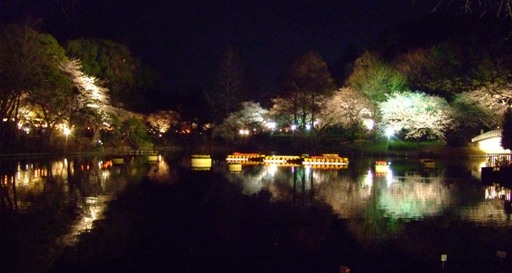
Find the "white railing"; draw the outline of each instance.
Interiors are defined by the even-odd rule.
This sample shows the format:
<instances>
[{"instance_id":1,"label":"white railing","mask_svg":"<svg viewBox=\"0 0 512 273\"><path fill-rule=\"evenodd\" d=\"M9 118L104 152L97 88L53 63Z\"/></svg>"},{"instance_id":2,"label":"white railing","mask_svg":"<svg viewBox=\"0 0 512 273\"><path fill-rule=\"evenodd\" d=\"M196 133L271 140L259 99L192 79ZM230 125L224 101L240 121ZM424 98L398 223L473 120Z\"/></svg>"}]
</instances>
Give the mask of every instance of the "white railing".
<instances>
[{"instance_id":1,"label":"white railing","mask_svg":"<svg viewBox=\"0 0 512 273\"><path fill-rule=\"evenodd\" d=\"M483 140L495 137L501 137L502 130L500 129L496 130L489 131L487 132L477 136L471 139L472 142L477 142Z\"/></svg>"}]
</instances>

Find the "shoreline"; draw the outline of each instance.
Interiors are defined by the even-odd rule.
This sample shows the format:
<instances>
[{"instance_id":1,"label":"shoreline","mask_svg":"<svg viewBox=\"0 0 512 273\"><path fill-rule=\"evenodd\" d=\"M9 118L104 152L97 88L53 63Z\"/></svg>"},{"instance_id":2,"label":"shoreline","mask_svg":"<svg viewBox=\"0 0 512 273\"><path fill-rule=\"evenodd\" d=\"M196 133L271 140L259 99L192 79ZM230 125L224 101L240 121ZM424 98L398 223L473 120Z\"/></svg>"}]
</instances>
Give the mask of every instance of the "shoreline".
<instances>
[{"instance_id":1,"label":"shoreline","mask_svg":"<svg viewBox=\"0 0 512 273\"><path fill-rule=\"evenodd\" d=\"M228 147L212 146L183 147L179 146L161 146L150 149L111 148L98 151L72 151L64 152L60 151L50 152L29 152L7 153L0 153L0 158L50 157L63 156L116 156L139 155L150 155L161 152L178 153L205 153L215 155L222 155L229 154L235 151L246 152L258 152L264 154L321 154L327 152L313 153L309 153L306 151L299 153L288 152L288 153L275 152L265 148L261 150L270 152L256 151L252 149L248 149L232 146ZM363 146L359 146L359 149L352 147L348 148L338 147L327 148L321 149L333 153L337 153L344 156L365 157L390 157L413 158L472 158L485 157L486 154L475 147L469 146L462 147L448 147L422 148L414 150L407 150L369 151Z\"/></svg>"}]
</instances>

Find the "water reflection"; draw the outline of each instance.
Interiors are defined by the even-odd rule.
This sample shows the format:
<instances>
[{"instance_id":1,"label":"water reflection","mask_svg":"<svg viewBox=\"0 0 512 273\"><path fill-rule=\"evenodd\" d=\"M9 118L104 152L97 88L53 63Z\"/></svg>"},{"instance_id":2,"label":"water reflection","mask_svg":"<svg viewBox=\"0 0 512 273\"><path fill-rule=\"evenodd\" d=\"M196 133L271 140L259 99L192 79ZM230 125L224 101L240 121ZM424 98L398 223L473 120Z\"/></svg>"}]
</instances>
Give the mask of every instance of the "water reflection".
<instances>
[{"instance_id":1,"label":"water reflection","mask_svg":"<svg viewBox=\"0 0 512 273\"><path fill-rule=\"evenodd\" d=\"M130 184L139 182L144 178L162 183L173 182L171 169L167 161L160 157L151 161L144 157L129 157L123 158L122 164L117 164L110 158L65 158L61 159L47 158L28 160L5 159L0 162L0 215L34 214L39 216L69 214L74 219L62 236L57 239L60 244L67 245L75 244L79 235L93 228L95 224L104 219L107 206L117 193L121 192Z\"/></svg>"},{"instance_id":2,"label":"water reflection","mask_svg":"<svg viewBox=\"0 0 512 273\"><path fill-rule=\"evenodd\" d=\"M479 166L479 162L471 162L463 166L452 166L437 161L434 168L425 168L418 162L411 160L405 162L397 161L390 165L378 166L371 160L354 160L348 169L312 169L301 166L251 165L224 166L225 174L229 181L240 185L244 194L252 195L264 191L270 192L272 201L289 202L298 205L328 204L340 218L348 221L353 232L359 234L362 240L384 239L394 236L402 230L404 224L411 221L420 221L442 217L455 217L482 225L510 225L510 189L495 185L487 187L471 177L473 166Z\"/></svg>"},{"instance_id":3,"label":"water reflection","mask_svg":"<svg viewBox=\"0 0 512 273\"><path fill-rule=\"evenodd\" d=\"M299 166L287 166L267 165L245 166L239 171L227 173L228 180L241 184L244 194L254 194L264 190L270 191L274 201L285 201L294 200L298 194L309 193L309 202L317 201L329 204L342 218L351 218L360 217L373 202L378 208L386 211L385 216L394 218L411 219L437 215L443 211L445 207L450 206L451 199L450 189L445 184L443 175L428 177L418 172L408 172L401 176L394 175L392 169L377 172L369 167L365 173L357 173L355 177L349 173L349 169L315 169Z\"/></svg>"},{"instance_id":4,"label":"water reflection","mask_svg":"<svg viewBox=\"0 0 512 273\"><path fill-rule=\"evenodd\" d=\"M390 238L414 238L414 244L422 244L410 227L422 222L438 223L448 226L452 220L465 225L510 227L511 199L511 186L497 184L485 185L472 177L473 166L478 166L478 162L463 163L459 162L436 162L435 167L430 169L423 168L418 160L392 160L391 164L377 166L375 159L354 159L348 168L325 169L309 168L298 165L229 164L202 156L194 165L190 157L180 158L177 164L165 157L159 157L150 161L145 157L125 157L122 164L117 164L110 158L83 158L20 160L5 160L0 163L0 215L12 215L35 211L43 216L58 213L70 213L74 216L57 241L63 245L74 245L79 235L102 223L109 203L121 192L129 186L145 178L160 183L173 183L179 179L181 168L222 173L230 183L237 184L245 195L257 195L263 193L273 202L286 202L298 207L329 206L358 242L367 243L381 242Z\"/></svg>"}]
</instances>

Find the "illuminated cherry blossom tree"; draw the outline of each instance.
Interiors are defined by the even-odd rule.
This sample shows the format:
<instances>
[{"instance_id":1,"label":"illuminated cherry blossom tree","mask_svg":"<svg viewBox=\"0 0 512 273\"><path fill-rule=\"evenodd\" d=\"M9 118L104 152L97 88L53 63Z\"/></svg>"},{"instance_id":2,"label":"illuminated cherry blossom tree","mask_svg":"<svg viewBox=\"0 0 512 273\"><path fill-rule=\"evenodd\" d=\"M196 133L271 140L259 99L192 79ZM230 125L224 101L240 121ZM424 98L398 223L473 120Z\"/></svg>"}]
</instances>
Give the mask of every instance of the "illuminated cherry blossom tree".
<instances>
[{"instance_id":1,"label":"illuminated cherry blossom tree","mask_svg":"<svg viewBox=\"0 0 512 273\"><path fill-rule=\"evenodd\" d=\"M419 139L423 137L434 139L445 140L445 132L455 125L452 116L452 111L447 102L442 98L434 96L430 96L419 92L399 92L388 96L387 100L379 104L379 108L382 115L381 126L382 129L391 128L396 132L405 133L405 138L412 139Z\"/></svg>"},{"instance_id":2,"label":"illuminated cherry blossom tree","mask_svg":"<svg viewBox=\"0 0 512 273\"><path fill-rule=\"evenodd\" d=\"M214 128L213 135L228 140L232 140L241 133L240 129L247 134L251 133L255 131L261 130L263 125L266 120L267 110L261 107L259 103L251 102L243 102L241 110L230 114L224 121L222 124Z\"/></svg>"},{"instance_id":3,"label":"illuminated cherry blossom tree","mask_svg":"<svg viewBox=\"0 0 512 273\"><path fill-rule=\"evenodd\" d=\"M372 111L370 110L372 106L369 100L362 94L349 87L344 87L334 92L334 93L326 102L320 114L320 118L322 126L342 126L353 130L358 131L364 123L364 122L372 119Z\"/></svg>"},{"instance_id":4,"label":"illuminated cherry blossom tree","mask_svg":"<svg viewBox=\"0 0 512 273\"><path fill-rule=\"evenodd\" d=\"M74 110L71 115L69 121L78 123L78 125L91 127L94 133L91 142L93 144L98 140L100 136L99 132L101 127L112 122L111 118L115 113L115 108L111 106L107 88L103 87L100 80L83 72L80 61L76 59L72 59L62 64L62 68L68 75L76 89L78 91L73 102L73 106Z\"/></svg>"},{"instance_id":5,"label":"illuminated cherry blossom tree","mask_svg":"<svg viewBox=\"0 0 512 273\"><path fill-rule=\"evenodd\" d=\"M132 55L128 47L112 41L104 40L77 39L68 42L66 48L69 56L81 60L82 70L89 75L103 80L102 86L108 88L108 92L111 99L111 104L117 106L126 106L131 104L131 99L136 83L136 74L139 70L140 64Z\"/></svg>"},{"instance_id":6,"label":"illuminated cherry blossom tree","mask_svg":"<svg viewBox=\"0 0 512 273\"><path fill-rule=\"evenodd\" d=\"M507 84L498 86L496 85L487 85L471 91L461 93L456 96L454 103L461 112L459 121L465 123L466 126L471 125L475 127L479 127L483 126L489 128L495 128L501 125L500 120L495 117L499 116L503 116L508 107L512 104L512 87Z\"/></svg>"}]
</instances>

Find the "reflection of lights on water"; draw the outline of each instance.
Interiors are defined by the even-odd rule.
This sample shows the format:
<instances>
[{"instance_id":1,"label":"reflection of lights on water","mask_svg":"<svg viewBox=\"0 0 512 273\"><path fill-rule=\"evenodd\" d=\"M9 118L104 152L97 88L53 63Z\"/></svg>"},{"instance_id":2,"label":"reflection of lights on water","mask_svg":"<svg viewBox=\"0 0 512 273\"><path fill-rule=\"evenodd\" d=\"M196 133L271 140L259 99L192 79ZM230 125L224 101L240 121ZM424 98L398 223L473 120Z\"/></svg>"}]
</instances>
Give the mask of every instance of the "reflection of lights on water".
<instances>
[{"instance_id":1,"label":"reflection of lights on water","mask_svg":"<svg viewBox=\"0 0 512 273\"><path fill-rule=\"evenodd\" d=\"M372 170L368 170L368 174L365 177L363 182L363 186L366 187L371 188L373 185L373 175L371 171Z\"/></svg>"},{"instance_id":2,"label":"reflection of lights on water","mask_svg":"<svg viewBox=\"0 0 512 273\"><path fill-rule=\"evenodd\" d=\"M485 199L503 199L509 201L511 201L511 190L501 186L497 185L491 185L493 186L488 186L485 190Z\"/></svg>"},{"instance_id":3,"label":"reflection of lights on water","mask_svg":"<svg viewBox=\"0 0 512 273\"><path fill-rule=\"evenodd\" d=\"M389 169L386 175L386 177L387 187L389 188L393 182L393 174L391 169Z\"/></svg>"},{"instance_id":4,"label":"reflection of lights on water","mask_svg":"<svg viewBox=\"0 0 512 273\"><path fill-rule=\"evenodd\" d=\"M274 176L277 170L277 165L273 164L269 165L267 167L267 173L272 176Z\"/></svg>"},{"instance_id":5,"label":"reflection of lights on water","mask_svg":"<svg viewBox=\"0 0 512 273\"><path fill-rule=\"evenodd\" d=\"M305 170L305 174L309 177L309 176L311 172L311 168L308 166L306 166L304 170Z\"/></svg>"},{"instance_id":6,"label":"reflection of lights on water","mask_svg":"<svg viewBox=\"0 0 512 273\"><path fill-rule=\"evenodd\" d=\"M71 246L77 243L79 238L78 237L79 235L92 229L95 221L103 219L105 210L107 206L111 199L111 196L99 196L97 197L87 197L83 205L81 217L77 220L75 224L70 228L70 232L62 237L62 242L67 245Z\"/></svg>"},{"instance_id":7,"label":"reflection of lights on water","mask_svg":"<svg viewBox=\"0 0 512 273\"><path fill-rule=\"evenodd\" d=\"M170 167L166 161L164 160L160 160L157 164L153 165L149 170L147 174L147 176L150 180L163 183L165 182L169 182L171 179L171 172Z\"/></svg>"}]
</instances>

